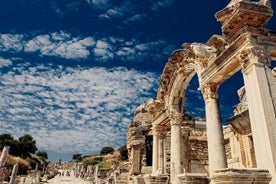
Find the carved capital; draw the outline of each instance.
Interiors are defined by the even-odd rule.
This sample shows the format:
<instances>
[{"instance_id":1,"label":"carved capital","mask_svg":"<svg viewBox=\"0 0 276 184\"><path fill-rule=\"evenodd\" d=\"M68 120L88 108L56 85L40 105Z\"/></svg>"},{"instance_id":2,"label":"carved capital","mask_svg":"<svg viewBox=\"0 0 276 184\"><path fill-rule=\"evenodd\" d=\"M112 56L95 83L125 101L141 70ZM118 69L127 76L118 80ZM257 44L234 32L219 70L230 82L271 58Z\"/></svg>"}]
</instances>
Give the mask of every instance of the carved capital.
<instances>
[{"instance_id":1,"label":"carved capital","mask_svg":"<svg viewBox=\"0 0 276 184\"><path fill-rule=\"evenodd\" d=\"M153 130L153 135L158 137L158 138L162 139L166 137L166 126L158 125L154 125L153 128L154 132Z\"/></svg>"},{"instance_id":2,"label":"carved capital","mask_svg":"<svg viewBox=\"0 0 276 184\"><path fill-rule=\"evenodd\" d=\"M206 101L206 99L218 99L218 84L214 83L209 83L205 85L201 88L202 95L203 93L203 97Z\"/></svg>"},{"instance_id":3,"label":"carved capital","mask_svg":"<svg viewBox=\"0 0 276 184\"><path fill-rule=\"evenodd\" d=\"M176 112L172 112L169 114L170 120L171 118L170 124L173 125L180 125L178 126L182 125L183 121L183 119L184 115L182 113Z\"/></svg>"},{"instance_id":4,"label":"carved capital","mask_svg":"<svg viewBox=\"0 0 276 184\"><path fill-rule=\"evenodd\" d=\"M270 64L270 60L267 54L267 53L266 49L262 46L260 46L254 45L256 46L249 47L241 51L238 56L242 66L243 71L244 70L246 70L255 64L259 64L268 65Z\"/></svg>"}]
</instances>

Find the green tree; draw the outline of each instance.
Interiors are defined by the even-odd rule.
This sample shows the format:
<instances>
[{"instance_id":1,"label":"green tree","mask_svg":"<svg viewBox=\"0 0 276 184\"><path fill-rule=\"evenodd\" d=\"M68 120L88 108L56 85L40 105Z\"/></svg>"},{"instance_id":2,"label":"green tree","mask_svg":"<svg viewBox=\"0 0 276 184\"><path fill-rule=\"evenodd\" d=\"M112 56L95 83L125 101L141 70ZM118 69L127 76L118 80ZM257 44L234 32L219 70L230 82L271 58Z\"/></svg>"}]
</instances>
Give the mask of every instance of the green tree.
<instances>
[{"instance_id":1,"label":"green tree","mask_svg":"<svg viewBox=\"0 0 276 184\"><path fill-rule=\"evenodd\" d=\"M119 148L120 154L121 161L122 160L128 160L128 151L126 145L126 144L122 146Z\"/></svg>"},{"instance_id":2,"label":"green tree","mask_svg":"<svg viewBox=\"0 0 276 184\"><path fill-rule=\"evenodd\" d=\"M19 145L18 141L13 138L10 134L1 134L0 137L0 151L1 149L1 152L5 145L6 146L10 146L9 154L16 156L19 156L20 154L19 149Z\"/></svg>"},{"instance_id":3,"label":"green tree","mask_svg":"<svg viewBox=\"0 0 276 184\"><path fill-rule=\"evenodd\" d=\"M37 150L36 142L30 134L26 134L24 135L18 139L19 143L20 153L21 151L21 156L24 158L28 157L31 154L29 153L33 153L34 154Z\"/></svg>"},{"instance_id":4,"label":"green tree","mask_svg":"<svg viewBox=\"0 0 276 184\"><path fill-rule=\"evenodd\" d=\"M114 151L114 148L109 146L104 146L106 147L103 147L100 153L101 155L105 155L111 153L115 152Z\"/></svg>"},{"instance_id":5,"label":"green tree","mask_svg":"<svg viewBox=\"0 0 276 184\"><path fill-rule=\"evenodd\" d=\"M85 168L89 165L94 165L92 166L96 165L104 160L104 158L102 157L95 157L97 158L86 160L84 161L83 164Z\"/></svg>"},{"instance_id":6,"label":"green tree","mask_svg":"<svg viewBox=\"0 0 276 184\"><path fill-rule=\"evenodd\" d=\"M72 159L76 161L77 162L81 162L82 160L82 154L73 154Z\"/></svg>"},{"instance_id":7,"label":"green tree","mask_svg":"<svg viewBox=\"0 0 276 184\"><path fill-rule=\"evenodd\" d=\"M48 155L47 152L43 151L38 151L36 154L37 156L41 158L45 161L48 159Z\"/></svg>"}]
</instances>

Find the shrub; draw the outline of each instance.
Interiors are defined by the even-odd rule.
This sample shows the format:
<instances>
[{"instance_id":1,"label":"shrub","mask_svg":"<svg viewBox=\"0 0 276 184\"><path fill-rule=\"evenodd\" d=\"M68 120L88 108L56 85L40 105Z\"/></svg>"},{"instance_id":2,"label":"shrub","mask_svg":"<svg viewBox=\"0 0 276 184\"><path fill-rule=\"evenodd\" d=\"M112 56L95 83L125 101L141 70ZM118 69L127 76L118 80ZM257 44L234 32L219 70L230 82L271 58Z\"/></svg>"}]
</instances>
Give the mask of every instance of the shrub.
<instances>
[{"instance_id":1,"label":"shrub","mask_svg":"<svg viewBox=\"0 0 276 184\"><path fill-rule=\"evenodd\" d=\"M114 151L114 148L113 148L109 146L105 146L107 147L103 147L100 153L101 155L105 155L111 153L115 152Z\"/></svg>"},{"instance_id":2,"label":"shrub","mask_svg":"<svg viewBox=\"0 0 276 184\"><path fill-rule=\"evenodd\" d=\"M120 156L121 160L128 160L128 151L126 145L123 145L125 146L121 146L119 149L120 153Z\"/></svg>"}]
</instances>

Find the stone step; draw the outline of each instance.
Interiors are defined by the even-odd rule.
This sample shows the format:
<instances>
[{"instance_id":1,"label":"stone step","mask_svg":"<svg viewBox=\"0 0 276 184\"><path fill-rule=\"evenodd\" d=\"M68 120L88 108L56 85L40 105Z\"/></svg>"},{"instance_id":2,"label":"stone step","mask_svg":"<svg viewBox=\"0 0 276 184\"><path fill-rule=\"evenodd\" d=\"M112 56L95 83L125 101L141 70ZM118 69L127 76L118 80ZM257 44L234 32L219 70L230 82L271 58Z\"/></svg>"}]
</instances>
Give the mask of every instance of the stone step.
<instances>
[{"instance_id":1,"label":"stone step","mask_svg":"<svg viewBox=\"0 0 276 184\"><path fill-rule=\"evenodd\" d=\"M129 173L127 172L123 172L122 174L121 172L117 179L117 184L127 184L128 176Z\"/></svg>"}]
</instances>

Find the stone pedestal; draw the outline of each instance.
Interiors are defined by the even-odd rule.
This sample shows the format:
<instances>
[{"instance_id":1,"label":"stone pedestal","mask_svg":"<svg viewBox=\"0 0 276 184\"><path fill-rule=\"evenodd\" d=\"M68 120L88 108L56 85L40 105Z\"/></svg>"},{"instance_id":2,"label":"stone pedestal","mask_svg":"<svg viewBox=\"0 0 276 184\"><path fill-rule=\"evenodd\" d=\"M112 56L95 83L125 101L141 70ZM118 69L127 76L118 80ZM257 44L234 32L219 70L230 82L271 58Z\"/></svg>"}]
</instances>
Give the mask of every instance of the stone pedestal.
<instances>
[{"instance_id":1,"label":"stone pedestal","mask_svg":"<svg viewBox=\"0 0 276 184\"><path fill-rule=\"evenodd\" d=\"M145 184L145 182L143 176L139 175L140 176L135 176L131 177L133 178L133 184Z\"/></svg>"},{"instance_id":2,"label":"stone pedestal","mask_svg":"<svg viewBox=\"0 0 276 184\"><path fill-rule=\"evenodd\" d=\"M178 175L178 177L180 181L181 184L209 184L209 180L207 176L207 174L201 173L186 173Z\"/></svg>"},{"instance_id":3,"label":"stone pedestal","mask_svg":"<svg viewBox=\"0 0 276 184\"><path fill-rule=\"evenodd\" d=\"M228 169L223 169L214 171L213 175L211 179L212 183L217 184L269 184L272 178L268 170L258 169L240 169L226 168Z\"/></svg>"},{"instance_id":4,"label":"stone pedestal","mask_svg":"<svg viewBox=\"0 0 276 184\"><path fill-rule=\"evenodd\" d=\"M155 175L157 176L151 175L148 175L144 176L144 178L145 184L168 184L169 182L169 177L166 175Z\"/></svg>"}]
</instances>

